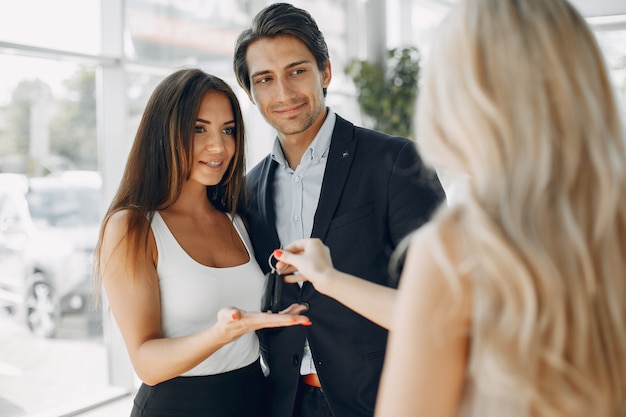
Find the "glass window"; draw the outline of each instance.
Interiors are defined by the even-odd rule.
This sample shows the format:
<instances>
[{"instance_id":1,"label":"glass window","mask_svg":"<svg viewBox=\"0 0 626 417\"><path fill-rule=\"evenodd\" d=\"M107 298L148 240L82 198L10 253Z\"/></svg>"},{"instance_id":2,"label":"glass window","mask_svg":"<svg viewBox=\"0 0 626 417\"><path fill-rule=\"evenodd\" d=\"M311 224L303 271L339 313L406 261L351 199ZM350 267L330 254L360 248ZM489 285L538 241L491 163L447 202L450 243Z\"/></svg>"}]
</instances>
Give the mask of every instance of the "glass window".
<instances>
[{"instance_id":1,"label":"glass window","mask_svg":"<svg viewBox=\"0 0 626 417\"><path fill-rule=\"evenodd\" d=\"M103 340L101 314L91 309L91 260L100 222L100 178L97 172L97 149L95 68L67 61L0 54L0 66L4 74L0 79L0 193L5 201L4 208L21 222L0 221L0 367L0 415L22 416L71 404L108 387L107 350Z\"/></svg>"},{"instance_id":2,"label":"glass window","mask_svg":"<svg viewBox=\"0 0 626 417\"><path fill-rule=\"evenodd\" d=\"M613 30L600 30L596 31L597 38L600 45L606 58L607 65L611 73L612 80L617 92L618 98L621 102L622 110L626 118L626 16L621 19L621 27Z\"/></svg>"},{"instance_id":3,"label":"glass window","mask_svg":"<svg viewBox=\"0 0 626 417\"><path fill-rule=\"evenodd\" d=\"M99 17L100 0L18 0L0 0L0 41L46 48L50 48L87 54L97 54L100 50Z\"/></svg>"},{"instance_id":4,"label":"glass window","mask_svg":"<svg viewBox=\"0 0 626 417\"><path fill-rule=\"evenodd\" d=\"M242 27L250 21L240 6L245 2L223 1L175 1L153 0L126 0L125 5L125 55L133 60L163 63L170 65L199 65L210 61L213 65L218 61L231 67L231 58L235 41Z\"/></svg>"},{"instance_id":5,"label":"glass window","mask_svg":"<svg viewBox=\"0 0 626 417\"><path fill-rule=\"evenodd\" d=\"M3 75L0 79L0 172L16 172L34 176L44 175L55 171L71 169L97 170L97 141L95 87L95 68L61 61L0 54L0 66L3 70Z\"/></svg>"}]
</instances>

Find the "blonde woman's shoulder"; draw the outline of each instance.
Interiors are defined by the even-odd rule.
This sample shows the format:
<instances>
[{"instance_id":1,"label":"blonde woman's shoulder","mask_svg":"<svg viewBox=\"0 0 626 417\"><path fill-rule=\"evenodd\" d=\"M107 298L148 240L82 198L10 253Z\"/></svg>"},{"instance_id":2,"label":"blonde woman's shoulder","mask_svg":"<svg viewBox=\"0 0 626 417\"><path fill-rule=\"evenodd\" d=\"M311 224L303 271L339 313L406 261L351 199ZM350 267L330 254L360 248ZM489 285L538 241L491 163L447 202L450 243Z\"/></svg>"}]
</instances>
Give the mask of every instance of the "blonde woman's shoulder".
<instances>
[{"instance_id":1,"label":"blonde woman's shoulder","mask_svg":"<svg viewBox=\"0 0 626 417\"><path fill-rule=\"evenodd\" d=\"M405 272L413 277L414 292L438 301L437 305L446 304L457 306L456 311L461 314L457 318L461 322L466 323L470 315L471 282L468 278L464 264L471 254L464 243L458 217L451 215L429 223L420 228L412 237L405 261Z\"/></svg>"},{"instance_id":2,"label":"blonde woman's shoulder","mask_svg":"<svg viewBox=\"0 0 626 417\"><path fill-rule=\"evenodd\" d=\"M467 249L463 238L464 234L461 226L462 206L457 206L453 208L445 208L440 212L438 212L434 219L427 223L415 232L411 239L410 246L425 249L430 252L439 250L443 251L451 257L450 261L458 261L467 255Z\"/></svg>"}]
</instances>

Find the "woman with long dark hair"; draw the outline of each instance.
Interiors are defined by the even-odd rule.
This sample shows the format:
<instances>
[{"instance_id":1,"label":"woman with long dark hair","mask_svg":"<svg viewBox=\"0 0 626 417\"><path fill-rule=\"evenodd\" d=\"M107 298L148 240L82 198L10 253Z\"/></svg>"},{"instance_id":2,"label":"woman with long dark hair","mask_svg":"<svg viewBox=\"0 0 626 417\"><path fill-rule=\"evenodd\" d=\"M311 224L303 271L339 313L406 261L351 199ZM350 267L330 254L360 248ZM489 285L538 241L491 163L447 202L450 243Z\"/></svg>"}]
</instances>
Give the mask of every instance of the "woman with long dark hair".
<instances>
[{"instance_id":1,"label":"woman with long dark hair","mask_svg":"<svg viewBox=\"0 0 626 417\"><path fill-rule=\"evenodd\" d=\"M220 79L197 69L184 69L171 74L158 85L148 102L135 138L119 188L104 219L96 254L96 285L103 285L113 316L121 331L134 369L143 383L136 396L131 416L265 416L267 399L255 331L261 328L311 324L307 318L298 314L304 307L292 306L282 314L259 313L264 277L255 259L240 213L244 187L244 127L238 100L229 86Z\"/></svg>"}]
</instances>

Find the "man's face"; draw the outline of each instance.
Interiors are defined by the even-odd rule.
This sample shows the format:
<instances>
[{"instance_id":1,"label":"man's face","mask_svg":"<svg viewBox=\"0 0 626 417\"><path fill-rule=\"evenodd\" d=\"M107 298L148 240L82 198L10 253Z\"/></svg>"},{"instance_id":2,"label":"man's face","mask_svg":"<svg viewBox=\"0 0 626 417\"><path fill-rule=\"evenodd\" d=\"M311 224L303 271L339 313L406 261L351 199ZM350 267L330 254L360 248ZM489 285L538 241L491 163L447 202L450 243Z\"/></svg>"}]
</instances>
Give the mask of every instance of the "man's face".
<instances>
[{"instance_id":1,"label":"man's face","mask_svg":"<svg viewBox=\"0 0 626 417\"><path fill-rule=\"evenodd\" d=\"M255 41L249 45L246 56L250 75L251 88L250 98L257 106L268 123L278 131L279 137L285 137L311 131L310 140L315 136L325 117L323 89L329 85L331 78L330 62L323 71L320 71L313 55L301 41L291 36L280 36L275 38L265 38Z\"/></svg>"}]
</instances>

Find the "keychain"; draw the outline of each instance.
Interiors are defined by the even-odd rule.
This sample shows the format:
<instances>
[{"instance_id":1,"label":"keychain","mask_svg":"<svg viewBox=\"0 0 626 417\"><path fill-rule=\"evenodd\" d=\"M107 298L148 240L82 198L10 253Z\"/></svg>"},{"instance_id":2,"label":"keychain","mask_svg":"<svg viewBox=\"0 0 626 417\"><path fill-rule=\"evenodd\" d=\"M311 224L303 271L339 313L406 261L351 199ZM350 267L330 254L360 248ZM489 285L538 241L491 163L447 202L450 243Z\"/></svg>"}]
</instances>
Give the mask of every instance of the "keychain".
<instances>
[{"instance_id":1,"label":"keychain","mask_svg":"<svg viewBox=\"0 0 626 417\"><path fill-rule=\"evenodd\" d=\"M268 258L268 263L271 271L270 272L270 273L280 275L280 272L283 270L278 270L276 269L276 265L278 262L278 261L275 257L273 251ZM285 267L283 269L285 269L286 265Z\"/></svg>"},{"instance_id":2,"label":"keychain","mask_svg":"<svg viewBox=\"0 0 626 417\"><path fill-rule=\"evenodd\" d=\"M272 252L267 260L270 267L270 272L267 277L266 287L264 293L262 305L262 311L270 311L276 313L280 311L280 301L282 292L282 288L284 283L283 276L280 274L282 270L277 270L276 265L277 261Z\"/></svg>"}]
</instances>

